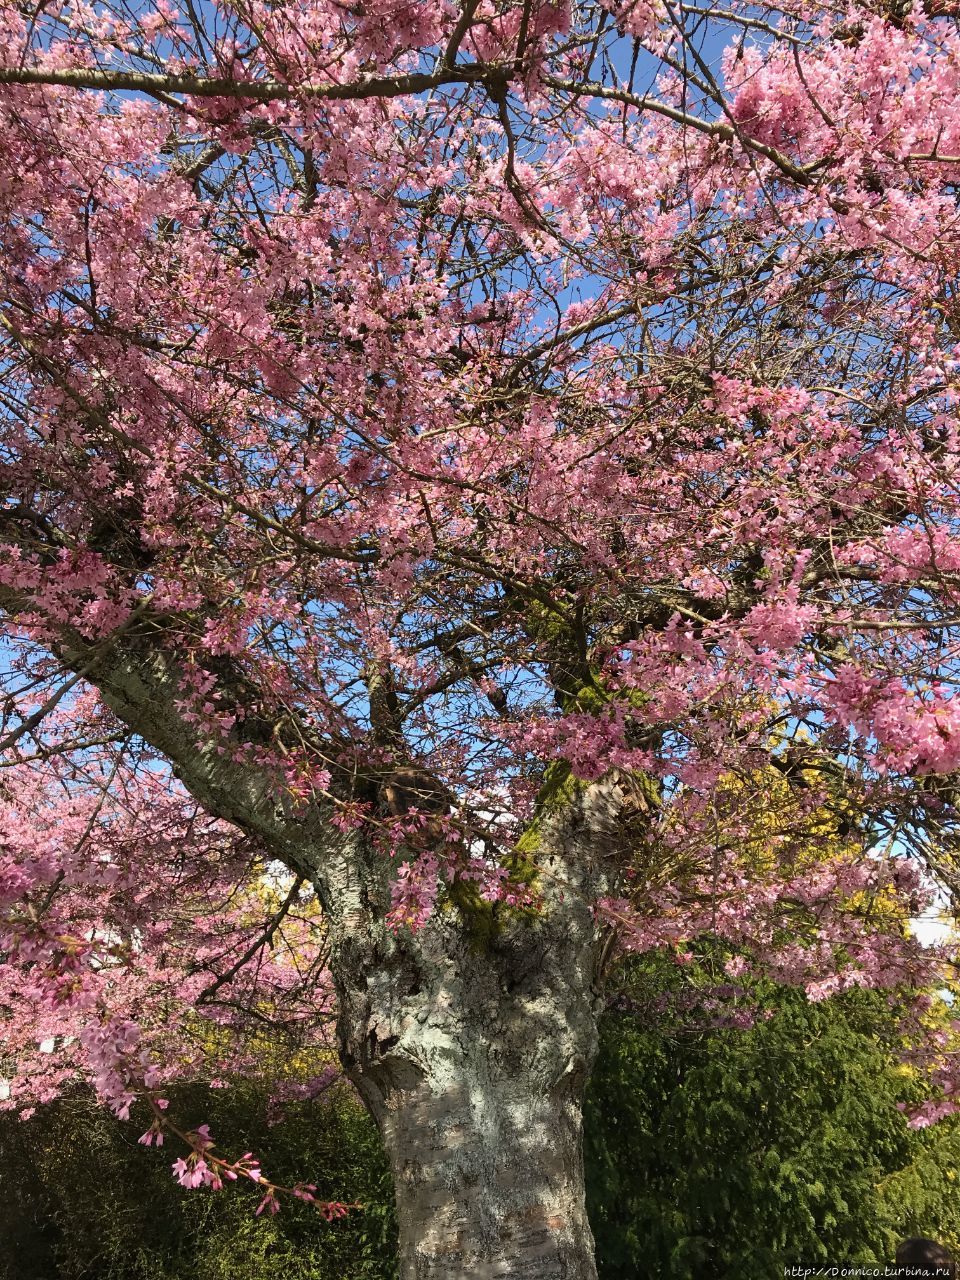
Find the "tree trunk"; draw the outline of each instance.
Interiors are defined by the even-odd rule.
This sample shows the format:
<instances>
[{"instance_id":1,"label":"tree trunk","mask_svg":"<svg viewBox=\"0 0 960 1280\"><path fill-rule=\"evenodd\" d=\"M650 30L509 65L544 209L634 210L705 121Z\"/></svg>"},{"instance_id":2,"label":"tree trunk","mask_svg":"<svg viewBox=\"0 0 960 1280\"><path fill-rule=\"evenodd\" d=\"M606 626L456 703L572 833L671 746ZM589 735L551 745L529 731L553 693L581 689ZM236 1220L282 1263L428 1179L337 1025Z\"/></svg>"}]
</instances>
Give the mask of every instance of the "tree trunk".
<instances>
[{"instance_id":1,"label":"tree trunk","mask_svg":"<svg viewBox=\"0 0 960 1280\"><path fill-rule=\"evenodd\" d=\"M512 1277L542 1280L595 1280L592 1239L584 1207L581 1117L582 1096L596 1047L596 1021L589 960L562 977L541 948L505 957L501 941L477 950L453 920L447 931L445 979L389 985L399 999L375 1008L367 1000L342 1049L343 1061L380 1128L395 1177L403 1280ZM435 928L431 941L436 942L444 931Z\"/></svg>"},{"instance_id":2,"label":"tree trunk","mask_svg":"<svg viewBox=\"0 0 960 1280\"><path fill-rule=\"evenodd\" d=\"M405 1280L524 1278L531 1280L595 1280L593 1241L585 1213L581 1135L582 1074L558 1082L541 1079L534 1068L519 1078L505 1078L495 1049L473 1028L463 1030L469 1039L454 1080L443 1069L379 1108L378 1119L394 1174L400 1235L401 1274Z\"/></svg>"},{"instance_id":3,"label":"tree trunk","mask_svg":"<svg viewBox=\"0 0 960 1280\"><path fill-rule=\"evenodd\" d=\"M543 832L536 860L543 903L537 913L457 907L449 900L416 935L389 932L373 886L379 859L367 859L367 874L357 875L361 860L355 847L337 871L328 864L328 892L341 906L331 930L333 972L338 990L340 1047L343 1064L381 1130L395 1178L403 1280L483 1280L504 1277L544 1280L596 1280L592 1238L584 1206L581 1110L583 1092L596 1050L598 999L593 985L597 932L590 906L610 803L595 792L591 803L577 802L575 815Z\"/></svg>"}]
</instances>

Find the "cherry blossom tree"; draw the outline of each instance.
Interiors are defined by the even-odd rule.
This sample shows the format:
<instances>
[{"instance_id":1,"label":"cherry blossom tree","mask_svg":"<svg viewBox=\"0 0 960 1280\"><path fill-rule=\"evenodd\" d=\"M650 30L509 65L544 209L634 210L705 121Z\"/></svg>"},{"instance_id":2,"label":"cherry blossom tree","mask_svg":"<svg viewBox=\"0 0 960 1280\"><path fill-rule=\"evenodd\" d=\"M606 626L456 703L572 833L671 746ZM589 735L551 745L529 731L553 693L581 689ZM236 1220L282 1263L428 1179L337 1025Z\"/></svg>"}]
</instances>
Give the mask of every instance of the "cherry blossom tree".
<instances>
[{"instance_id":1,"label":"cherry blossom tree","mask_svg":"<svg viewBox=\"0 0 960 1280\"><path fill-rule=\"evenodd\" d=\"M380 1126L396 1177L404 1276L595 1276L582 1192L580 1099L595 1048L599 989L616 948L686 950L707 932L730 948L730 976L753 966L820 997L840 988L922 983L950 957L915 945L876 904L917 911L932 879L952 888L960 758L958 458L960 35L950 1L714 7L681 0L464 0L460 3L317 0L2 0L0 607L3 611L3 991L17 1064L12 1099L28 1105L84 1070L118 1111L145 1093L163 1132L162 1084L180 1072L254 1069L253 1024L316 1047L335 1016L339 1059ZM179 1172L187 1185L261 1173L249 1156L215 1164L203 1132ZM916 1049L933 1075L929 1118L953 1107L954 1074L945 1032ZM785 786L787 816L757 847L757 818Z\"/></svg>"}]
</instances>

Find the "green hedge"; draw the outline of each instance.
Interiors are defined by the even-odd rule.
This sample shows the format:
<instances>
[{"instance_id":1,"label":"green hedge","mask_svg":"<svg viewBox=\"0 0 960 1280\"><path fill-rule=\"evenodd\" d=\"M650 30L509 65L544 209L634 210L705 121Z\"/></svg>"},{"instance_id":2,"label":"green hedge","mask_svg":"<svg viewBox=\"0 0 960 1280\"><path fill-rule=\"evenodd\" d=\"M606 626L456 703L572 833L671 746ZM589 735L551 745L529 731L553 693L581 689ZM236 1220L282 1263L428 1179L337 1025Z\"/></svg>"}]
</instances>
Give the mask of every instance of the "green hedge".
<instances>
[{"instance_id":1,"label":"green hedge","mask_svg":"<svg viewBox=\"0 0 960 1280\"><path fill-rule=\"evenodd\" d=\"M896 1104L919 1098L919 1087L883 1044L891 1021L885 997L860 991L812 1005L800 991L780 993L776 1015L747 1031L684 1032L681 1027L647 1029L630 1015L610 1017L603 1028L601 1053L588 1099L585 1148L589 1207L603 1280L768 1280L794 1264L892 1264L897 1241L910 1234L935 1236L955 1248L960 1241L960 1188L954 1172L960 1161L960 1127L952 1118L926 1131L910 1130Z\"/></svg>"}]
</instances>

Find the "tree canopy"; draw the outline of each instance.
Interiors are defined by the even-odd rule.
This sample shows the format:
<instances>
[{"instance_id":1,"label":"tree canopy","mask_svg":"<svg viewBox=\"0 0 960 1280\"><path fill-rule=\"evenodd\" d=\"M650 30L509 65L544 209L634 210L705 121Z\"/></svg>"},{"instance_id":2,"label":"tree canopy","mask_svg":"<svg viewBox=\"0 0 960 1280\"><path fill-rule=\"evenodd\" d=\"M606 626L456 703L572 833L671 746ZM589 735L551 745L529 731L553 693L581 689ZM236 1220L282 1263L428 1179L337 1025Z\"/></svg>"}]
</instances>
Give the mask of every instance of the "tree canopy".
<instances>
[{"instance_id":1,"label":"tree canopy","mask_svg":"<svg viewBox=\"0 0 960 1280\"><path fill-rule=\"evenodd\" d=\"M955 886L958 633L958 29L951 2L704 6L672 0L463 0L463 4L155 0L0 4L0 327L0 607L3 611L3 976L26 1105L81 1069L120 1112L145 1090L158 1102L164 1082L249 1045L257 1025L279 1025L307 1050L325 1039L333 984L341 1058L400 1150L421 1143L441 1096L470 1130L491 1078L488 1172L512 1145L506 1081L526 1080L528 1105L557 1109L520 1127L578 1148L578 1094L593 1054L598 957L615 947L683 949L706 933L814 996L853 987L923 987L947 958L882 925L878 902L916 911L932 880ZM748 838L773 771L790 790L793 816L760 859ZM924 1049L936 1091L925 1118L953 1109L954 1066L938 1031ZM540 1225L586 1257L587 1227L561 1191ZM199 1136L184 1179L250 1176L253 1164L220 1164ZM408 1179L423 1249L436 1172ZM808 856L827 807L844 829L819 861ZM38 1067L30 1045L53 1038L56 1054ZM493 1230L475 1222L475 1258ZM531 1179L513 1170L507 1199Z\"/></svg>"}]
</instances>

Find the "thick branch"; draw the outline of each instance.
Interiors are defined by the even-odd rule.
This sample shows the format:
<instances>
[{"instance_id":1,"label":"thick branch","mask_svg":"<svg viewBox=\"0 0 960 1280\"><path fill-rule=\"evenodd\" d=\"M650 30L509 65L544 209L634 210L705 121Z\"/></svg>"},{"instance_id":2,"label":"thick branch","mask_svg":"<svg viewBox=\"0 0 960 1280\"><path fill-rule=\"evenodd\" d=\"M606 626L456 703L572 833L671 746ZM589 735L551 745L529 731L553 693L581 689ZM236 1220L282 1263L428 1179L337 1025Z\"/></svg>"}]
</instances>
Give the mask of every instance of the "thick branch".
<instances>
[{"instance_id":1,"label":"thick branch","mask_svg":"<svg viewBox=\"0 0 960 1280\"><path fill-rule=\"evenodd\" d=\"M447 85L483 82L499 71L494 65L470 63L443 67L433 72L368 78L348 83L310 83L295 85L275 80L232 80L177 74L103 70L95 68L15 67L0 68L0 84L60 86L105 91L143 92L155 96L179 93L195 97L232 98L260 102L306 98L310 99L351 100L373 98L389 98L420 93Z\"/></svg>"},{"instance_id":2,"label":"thick branch","mask_svg":"<svg viewBox=\"0 0 960 1280\"><path fill-rule=\"evenodd\" d=\"M122 628L106 640L89 641L65 626L49 645L64 665L96 686L104 702L126 727L167 758L175 775L210 813L234 824L262 843L270 853L297 873L316 882L316 856L330 839L326 810L316 803L295 809L279 777L275 777L255 758L244 760L243 749L263 744L253 741L242 719L223 737L214 739L203 726L188 719L180 708L186 690L185 669L170 648L163 644L164 619L139 608L135 625ZM0 608L14 617L32 609L32 602L8 587L0 586Z\"/></svg>"}]
</instances>

